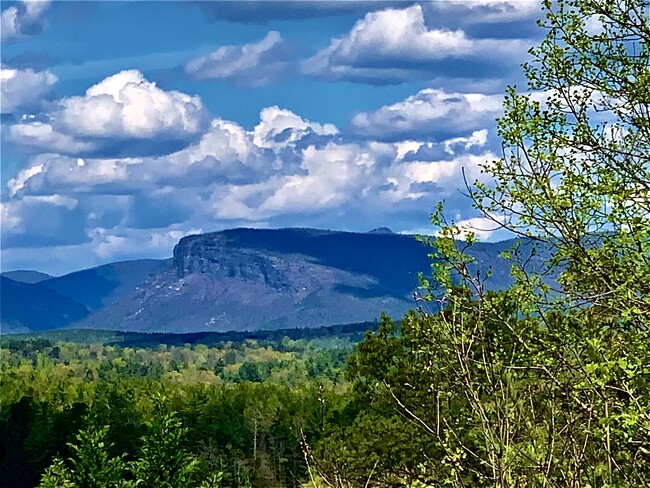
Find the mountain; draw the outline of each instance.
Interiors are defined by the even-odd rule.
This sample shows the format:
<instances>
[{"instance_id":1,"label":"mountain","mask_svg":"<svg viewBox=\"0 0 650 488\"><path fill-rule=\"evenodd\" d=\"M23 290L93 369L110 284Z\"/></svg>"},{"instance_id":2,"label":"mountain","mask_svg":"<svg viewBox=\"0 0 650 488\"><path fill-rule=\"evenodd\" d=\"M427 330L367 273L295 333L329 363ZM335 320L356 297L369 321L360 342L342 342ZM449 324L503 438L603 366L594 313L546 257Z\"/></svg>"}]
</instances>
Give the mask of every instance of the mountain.
<instances>
[{"instance_id":1,"label":"mountain","mask_svg":"<svg viewBox=\"0 0 650 488\"><path fill-rule=\"evenodd\" d=\"M25 331L61 327L87 328L145 333L156 332L175 333L214 332L315 327L376 320L383 311L396 318L415 306L412 293L419 287L418 273L430 274L432 249L417 242L413 236L395 234L385 227L365 233L293 228L289 229L236 229L185 237L174 247L173 259L128 261L109 264L30 284L16 282L3 276L1 313L4 330ZM509 264L498 257L502 251L510 249L516 240L494 243L477 243L471 247L471 253L479 262L470 269L493 270L485 286L495 289L506 287L511 281ZM531 259L532 265L543 260L543 252Z\"/></svg>"},{"instance_id":2,"label":"mountain","mask_svg":"<svg viewBox=\"0 0 650 488\"><path fill-rule=\"evenodd\" d=\"M52 278L52 276L48 274L37 271L31 270L15 270L13 271L3 272L1 276L8 278L14 281L32 284L41 282L48 279Z\"/></svg>"},{"instance_id":3,"label":"mountain","mask_svg":"<svg viewBox=\"0 0 650 488\"><path fill-rule=\"evenodd\" d=\"M144 282L149 276L168 269L172 263L170 259L165 260L144 259L112 263L71 273L60 277L52 278L40 282L41 285L49 288L64 296L71 298L81 303L90 310L96 310L117 301L133 292L137 286Z\"/></svg>"},{"instance_id":4,"label":"mountain","mask_svg":"<svg viewBox=\"0 0 650 488\"><path fill-rule=\"evenodd\" d=\"M153 274L136 289L74 324L75 327L141 332L167 332L230 331L308 327L374 320L384 311L397 318L414 306L412 295L418 285L417 272L428 274L431 263L428 254L432 251L409 236L382 232L358 233L303 229L233 229L224 231L185 237L175 247L171 266ZM498 254L511 246L513 241L500 243L478 243L471 249L483 269L492 266L494 273L487 285L500 289L510 283L509 266L498 258Z\"/></svg>"},{"instance_id":5,"label":"mountain","mask_svg":"<svg viewBox=\"0 0 650 488\"><path fill-rule=\"evenodd\" d=\"M86 317L89 312L85 306L67 297L61 295L55 291L40 284L21 283L8 278L0 275L0 300L2 333L15 332L36 331L59 328Z\"/></svg>"}]
</instances>

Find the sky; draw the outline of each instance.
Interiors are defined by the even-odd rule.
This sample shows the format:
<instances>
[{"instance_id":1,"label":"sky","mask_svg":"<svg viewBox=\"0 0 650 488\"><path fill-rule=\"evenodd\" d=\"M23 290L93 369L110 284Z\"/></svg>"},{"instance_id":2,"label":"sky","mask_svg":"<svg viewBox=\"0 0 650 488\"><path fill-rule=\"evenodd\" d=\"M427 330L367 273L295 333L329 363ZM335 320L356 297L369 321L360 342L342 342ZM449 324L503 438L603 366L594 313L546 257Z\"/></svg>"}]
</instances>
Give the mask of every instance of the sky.
<instances>
[{"instance_id":1,"label":"sky","mask_svg":"<svg viewBox=\"0 0 650 488\"><path fill-rule=\"evenodd\" d=\"M34 269L57 275L109 262L131 259L169 257L181 236L238 227L307 227L364 232L380 226L404 233L434 233L428 219L439 201L444 201L447 218L475 232L482 241L506 237L476 212L464 191L465 181L486 180L480 165L499 157L501 146L495 124L507 85L527 86L520 66L544 34L536 25L540 2L524 0L344 1L185 1L43 1L1 2L1 83L0 262L2 270Z\"/></svg>"}]
</instances>

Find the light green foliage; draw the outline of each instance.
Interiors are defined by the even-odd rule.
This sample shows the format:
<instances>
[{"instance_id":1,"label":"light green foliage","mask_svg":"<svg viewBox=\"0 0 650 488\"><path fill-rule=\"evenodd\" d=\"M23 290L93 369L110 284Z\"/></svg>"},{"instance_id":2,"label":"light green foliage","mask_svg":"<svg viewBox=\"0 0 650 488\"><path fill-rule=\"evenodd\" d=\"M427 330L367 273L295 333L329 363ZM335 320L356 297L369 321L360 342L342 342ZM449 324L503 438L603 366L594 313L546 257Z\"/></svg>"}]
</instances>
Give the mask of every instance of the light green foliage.
<instances>
[{"instance_id":1,"label":"light green foliage","mask_svg":"<svg viewBox=\"0 0 650 488\"><path fill-rule=\"evenodd\" d=\"M550 296L536 298L539 302L558 297L565 304L596 307L600 313L638 327L650 324L650 113L650 34L648 4L645 0L548 0L543 3L547 17L539 23L547 32L546 40L530 51L534 59L524 66L532 93L509 88L504 105L504 115L499 121L499 131L505 149L504 158L486 164L483 169L489 183L475 185L471 192L476 204L486 215L504 222L507 228L550 246L555 251L550 267L561 267L560 290ZM522 268L520 278L528 278Z\"/></svg>"},{"instance_id":2,"label":"light green foliage","mask_svg":"<svg viewBox=\"0 0 650 488\"><path fill-rule=\"evenodd\" d=\"M42 478L39 488L76 488L76 485L71 480L71 475L63 460L59 458L55 458L51 466L47 468Z\"/></svg>"}]
</instances>

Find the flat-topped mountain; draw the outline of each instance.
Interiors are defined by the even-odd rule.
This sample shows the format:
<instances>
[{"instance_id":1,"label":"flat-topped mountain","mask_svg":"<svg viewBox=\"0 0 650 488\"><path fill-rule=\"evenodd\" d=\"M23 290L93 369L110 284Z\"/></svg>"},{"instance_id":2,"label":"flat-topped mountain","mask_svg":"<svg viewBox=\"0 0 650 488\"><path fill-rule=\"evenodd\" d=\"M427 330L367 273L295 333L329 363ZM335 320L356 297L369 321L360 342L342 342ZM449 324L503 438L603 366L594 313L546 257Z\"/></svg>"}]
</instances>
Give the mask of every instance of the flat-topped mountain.
<instances>
[{"instance_id":1,"label":"flat-topped mountain","mask_svg":"<svg viewBox=\"0 0 650 488\"><path fill-rule=\"evenodd\" d=\"M428 273L431 263L428 255L432 250L419 243L411 236L388 233L359 233L306 229L235 229L185 237L175 247L170 269L153 275L132 294L97 311L76 326L132 331L188 332L206 330L218 331L310 327L374 320L383 312L398 317L414 306L412 295L419 285L417 273ZM512 243L480 243L475 246L474 251L481 263L492 265L499 262L498 254ZM504 287L509 281L508 266L504 264L494 273L492 288Z\"/></svg>"}]
</instances>

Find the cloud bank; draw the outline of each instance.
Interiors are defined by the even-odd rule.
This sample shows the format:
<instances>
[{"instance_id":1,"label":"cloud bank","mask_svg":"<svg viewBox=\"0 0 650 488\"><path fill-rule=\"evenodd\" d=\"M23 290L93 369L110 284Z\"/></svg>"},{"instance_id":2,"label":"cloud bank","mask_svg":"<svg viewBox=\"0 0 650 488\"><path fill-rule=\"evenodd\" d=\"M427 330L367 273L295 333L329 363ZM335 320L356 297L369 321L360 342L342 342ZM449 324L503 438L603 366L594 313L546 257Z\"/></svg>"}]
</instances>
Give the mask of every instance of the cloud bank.
<instances>
[{"instance_id":1,"label":"cloud bank","mask_svg":"<svg viewBox=\"0 0 650 488\"><path fill-rule=\"evenodd\" d=\"M306 74L325 79L359 81L378 84L399 83L416 78L429 78L439 76L476 77L476 62L486 71L482 75L501 70L510 60L522 57L528 46L521 39L469 38L463 30L452 30L427 27L422 6L416 5L403 9L389 9L367 13L363 19L358 21L347 35L333 39L329 45L304 62L302 68ZM465 72L463 66L452 62L463 59L474 61L471 71Z\"/></svg>"}]
</instances>

